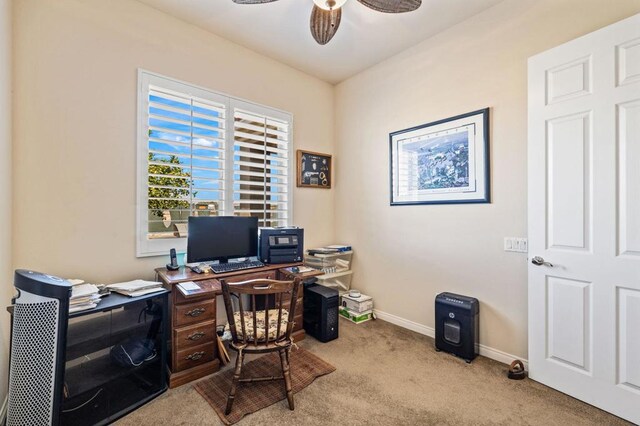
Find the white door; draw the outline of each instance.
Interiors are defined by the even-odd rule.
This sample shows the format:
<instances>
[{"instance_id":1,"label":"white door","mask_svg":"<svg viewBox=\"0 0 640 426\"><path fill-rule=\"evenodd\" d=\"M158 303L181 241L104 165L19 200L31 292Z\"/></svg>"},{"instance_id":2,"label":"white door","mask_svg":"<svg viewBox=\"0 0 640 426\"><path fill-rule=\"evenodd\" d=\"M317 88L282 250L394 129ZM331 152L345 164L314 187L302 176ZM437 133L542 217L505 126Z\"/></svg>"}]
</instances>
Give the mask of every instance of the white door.
<instances>
[{"instance_id":1,"label":"white door","mask_svg":"<svg viewBox=\"0 0 640 426\"><path fill-rule=\"evenodd\" d=\"M640 14L533 57L529 61L529 308L529 366L531 378L633 422L640 423Z\"/></svg>"}]
</instances>

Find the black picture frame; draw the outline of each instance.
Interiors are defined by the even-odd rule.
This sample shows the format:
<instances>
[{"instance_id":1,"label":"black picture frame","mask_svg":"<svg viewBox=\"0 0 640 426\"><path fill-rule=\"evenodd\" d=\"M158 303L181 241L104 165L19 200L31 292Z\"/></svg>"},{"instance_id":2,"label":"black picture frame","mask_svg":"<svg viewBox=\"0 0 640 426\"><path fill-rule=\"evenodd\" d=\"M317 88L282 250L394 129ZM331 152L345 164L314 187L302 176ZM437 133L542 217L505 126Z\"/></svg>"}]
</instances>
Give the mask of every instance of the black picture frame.
<instances>
[{"instance_id":1,"label":"black picture frame","mask_svg":"<svg viewBox=\"0 0 640 426\"><path fill-rule=\"evenodd\" d=\"M389 133L389 176L390 206L433 204L458 204L491 203L490 148L490 107L479 110ZM403 158L402 164L399 157Z\"/></svg>"},{"instance_id":2,"label":"black picture frame","mask_svg":"<svg viewBox=\"0 0 640 426\"><path fill-rule=\"evenodd\" d=\"M303 150L297 150L296 155L296 186L300 187L330 189L332 185L332 155Z\"/></svg>"}]
</instances>

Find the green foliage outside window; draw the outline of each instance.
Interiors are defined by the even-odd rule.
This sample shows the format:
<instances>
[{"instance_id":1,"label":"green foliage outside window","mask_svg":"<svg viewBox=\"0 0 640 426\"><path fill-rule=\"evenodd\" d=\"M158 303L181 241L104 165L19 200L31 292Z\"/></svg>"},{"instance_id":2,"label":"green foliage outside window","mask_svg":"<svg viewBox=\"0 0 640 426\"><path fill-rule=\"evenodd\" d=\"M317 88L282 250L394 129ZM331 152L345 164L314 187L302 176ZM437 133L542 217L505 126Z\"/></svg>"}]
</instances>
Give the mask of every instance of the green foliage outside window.
<instances>
[{"instance_id":1,"label":"green foliage outside window","mask_svg":"<svg viewBox=\"0 0 640 426\"><path fill-rule=\"evenodd\" d=\"M164 210L190 209L190 202L186 200L180 200L175 198L189 198L190 192L191 173L183 171L178 156L171 156L167 159L158 158L155 154L149 152L148 157L149 164L148 169L149 178L148 195L148 208L155 215L161 217ZM153 164L151 162L162 163L167 163L167 165ZM159 186L168 187L166 188L157 188L152 186ZM163 175L162 177L153 175Z\"/></svg>"}]
</instances>

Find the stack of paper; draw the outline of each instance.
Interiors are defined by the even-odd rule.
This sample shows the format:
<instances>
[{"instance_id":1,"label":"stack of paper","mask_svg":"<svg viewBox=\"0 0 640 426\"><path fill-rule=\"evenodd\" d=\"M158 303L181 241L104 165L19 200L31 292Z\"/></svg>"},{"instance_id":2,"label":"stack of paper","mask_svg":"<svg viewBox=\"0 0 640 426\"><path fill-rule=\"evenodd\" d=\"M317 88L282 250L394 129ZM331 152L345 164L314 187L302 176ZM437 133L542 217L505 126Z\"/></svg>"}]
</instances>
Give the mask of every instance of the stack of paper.
<instances>
[{"instance_id":1,"label":"stack of paper","mask_svg":"<svg viewBox=\"0 0 640 426\"><path fill-rule=\"evenodd\" d=\"M339 253L339 250L334 248L328 248L322 247L324 248L318 248L310 249L306 252L310 255L323 254L330 254Z\"/></svg>"},{"instance_id":2,"label":"stack of paper","mask_svg":"<svg viewBox=\"0 0 640 426\"><path fill-rule=\"evenodd\" d=\"M71 313L95 308L100 301L99 288L92 284L85 284L81 283L79 284L73 285L69 312Z\"/></svg>"},{"instance_id":3,"label":"stack of paper","mask_svg":"<svg viewBox=\"0 0 640 426\"><path fill-rule=\"evenodd\" d=\"M161 291L163 290L162 283L142 280L132 280L134 281L125 282L121 283L111 284L107 286L110 290L127 296L134 297L140 296Z\"/></svg>"},{"instance_id":4,"label":"stack of paper","mask_svg":"<svg viewBox=\"0 0 640 426\"><path fill-rule=\"evenodd\" d=\"M306 266L301 266L297 267L291 267L283 268L287 271L292 274L303 274L309 272L316 271L316 269Z\"/></svg>"},{"instance_id":5,"label":"stack of paper","mask_svg":"<svg viewBox=\"0 0 640 426\"><path fill-rule=\"evenodd\" d=\"M349 245L343 245L339 244L341 245L331 245L324 247L327 249L331 249L335 250L339 252L345 252L353 250L351 249L353 248Z\"/></svg>"},{"instance_id":6,"label":"stack of paper","mask_svg":"<svg viewBox=\"0 0 640 426\"><path fill-rule=\"evenodd\" d=\"M306 252L310 255L315 255L319 254L321 255L325 255L348 252L352 250L352 247L349 245L345 245L339 244L341 245L331 245L324 247L311 249Z\"/></svg>"}]
</instances>

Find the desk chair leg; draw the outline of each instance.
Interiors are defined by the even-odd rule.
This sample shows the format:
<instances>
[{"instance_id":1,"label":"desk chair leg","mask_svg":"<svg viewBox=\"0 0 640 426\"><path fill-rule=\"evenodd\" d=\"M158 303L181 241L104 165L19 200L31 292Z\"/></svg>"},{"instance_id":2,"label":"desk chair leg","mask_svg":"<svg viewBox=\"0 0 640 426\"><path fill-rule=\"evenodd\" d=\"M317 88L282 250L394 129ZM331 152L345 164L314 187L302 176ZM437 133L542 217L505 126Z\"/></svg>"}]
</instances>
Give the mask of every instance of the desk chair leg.
<instances>
[{"instance_id":1,"label":"desk chair leg","mask_svg":"<svg viewBox=\"0 0 640 426\"><path fill-rule=\"evenodd\" d=\"M226 407L225 411L225 415L227 415L231 412L237 388L238 383L240 378L243 361L244 355L242 351L239 351L237 355L236 364L233 377L231 387L228 395Z\"/></svg>"},{"instance_id":2,"label":"desk chair leg","mask_svg":"<svg viewBox=\"0 0 640 426\"><path fill-rule=\"evenodd\" d=\"M279 351L283 373L287 398L290 410L294 410L294 402L293 398L292 385L290 373L290 365L288 360L287 349L283 349Z\"/></svg>"}]
</instances>

